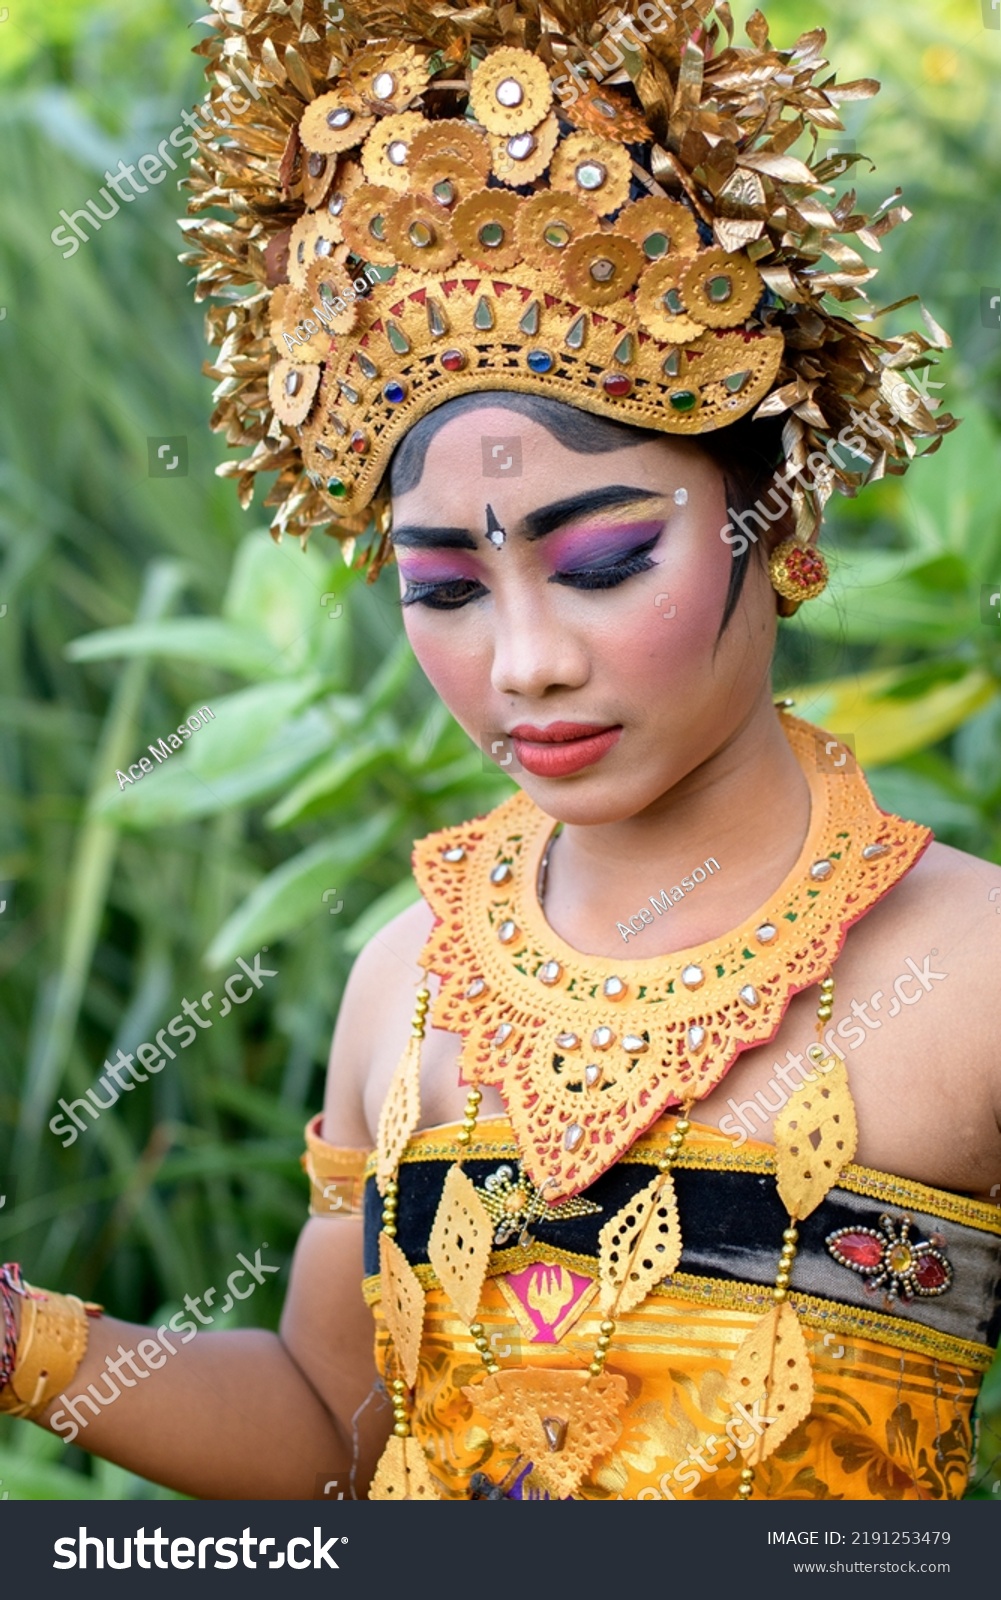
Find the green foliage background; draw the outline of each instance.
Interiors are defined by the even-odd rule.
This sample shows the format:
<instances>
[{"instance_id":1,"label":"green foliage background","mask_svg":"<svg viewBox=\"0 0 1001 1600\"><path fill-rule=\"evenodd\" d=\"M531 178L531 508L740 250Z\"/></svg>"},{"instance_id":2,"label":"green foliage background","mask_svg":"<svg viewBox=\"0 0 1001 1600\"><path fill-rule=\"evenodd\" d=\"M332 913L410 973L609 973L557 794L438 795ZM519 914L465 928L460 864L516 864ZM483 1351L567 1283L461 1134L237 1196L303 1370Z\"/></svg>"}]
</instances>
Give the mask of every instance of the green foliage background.
<instances>
[{"instance_id":1,"label":"green foliage background","mask_svg":"<svg viewBox=\"0 0 1001 1600\"><path fill-rule=\"evenodd\" d=\"M0 982L0 1256L22 1259L34 1281L71 1288L137 1320L162 1319L263 1242L288 1259L305 1210L298 1156L305 1117L319 1106L329 1037L346 973L361 944L414 895L407 869L412 838L490 806L506 791L421 681L402 635L391 577L366 589L319 535L307 553L270 542L261 509L245 515L212 469L226 454L206 425L211 406L201 325L178 254L176 179L133 201L68 261L48 237L60 218L97 194L105 169L154 149L202 94L194 6L182 0L13 0L0 27L0 107L6 179L0 201L0 545L0 723ZM915 289L956 342L934 377L965 426L911 473L830 508L835 583L783 631L776 689L794 688L802 713L855 740L883 803L931 825L945 841L1001 861L1001 627L981 621L981 587L1001 587L1001 491L996 420L1001 328L982 325L980 289L1001 292L999 189L1001 32L985 28L979 0L921 0L908 7L851 0L777 0L767 9L775 41L786 46L806 27L827 26L840 77L878 75L885 89L874 102L848 105L848 134L878 165L855 169L862 205L870 210L899 183L915 219L887 240L877 305ZM64 1151L45 1126L59 1095L80 1095L119 1047L128 1051L265 944L280 975ZM0 1421L0 1491L17 1498L162 1496L163 1492L33 1429ZM217 718L148 782L120 793L114 774L204 702ZM972 1494L989 1497L1000 1476L1001 1380L997 1367L984 1390L982 1454ZM147 476L147 438L186 435L190 470L175 480ZM275 1325L282 1290L263 1288L225 1321ZM885 320L893 330L913 323L914 306Z\"/></svg>"}]
</instances>

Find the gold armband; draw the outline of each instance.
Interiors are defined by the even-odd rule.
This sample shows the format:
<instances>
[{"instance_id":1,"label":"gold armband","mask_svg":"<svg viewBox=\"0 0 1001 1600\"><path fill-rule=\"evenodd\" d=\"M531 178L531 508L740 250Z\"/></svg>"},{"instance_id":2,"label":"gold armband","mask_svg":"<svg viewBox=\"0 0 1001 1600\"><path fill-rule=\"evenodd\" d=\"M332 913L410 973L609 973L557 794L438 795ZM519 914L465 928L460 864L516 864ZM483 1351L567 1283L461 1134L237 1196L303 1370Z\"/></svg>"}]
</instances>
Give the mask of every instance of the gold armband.
<instances>
[{"instance_id":1,"label":"gold armband","mask_svg":"<svg viewBox=\"0 0 1001 1600\"><path fill-rule=\"evenodd\" d=\"M89 1331L89 1317L99 1315L103 1308L74 1296L34 1289L25 1283L26 1296L20 1301L21 1317L14 1371L0 1394L0 1413L36 1420L43 1413L51 1401L70 1384L85 1355Z\"/></svg>"},{"instance_id":2,"label":"gold armband","mask_svg":"<svg viewBox=\"0 0 1001 1600\"><path fill-rule=\"evenodd\" d=\"M364 1169L370 1152L366 1150L336 1147L325 1142L319 1135L322 1114L308 1122L305 1130L306 1150L300 1159L303 1169L310 1178L310 1216L346 1216L361 1217L363 1213Z\"/></svg>"}]
</instances>

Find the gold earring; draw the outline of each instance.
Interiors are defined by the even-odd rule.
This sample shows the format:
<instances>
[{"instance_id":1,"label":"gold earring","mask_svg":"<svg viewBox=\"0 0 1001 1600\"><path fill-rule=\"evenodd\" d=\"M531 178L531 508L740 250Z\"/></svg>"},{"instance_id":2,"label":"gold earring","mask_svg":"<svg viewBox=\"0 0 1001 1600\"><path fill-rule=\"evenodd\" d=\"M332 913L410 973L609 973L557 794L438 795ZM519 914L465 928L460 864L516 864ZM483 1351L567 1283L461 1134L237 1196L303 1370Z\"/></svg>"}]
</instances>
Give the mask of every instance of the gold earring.
<instances>
[{"instance_id":1,"label":"gold earring","mask_svg":"<svg viewBox=\"0 0 1001 1600\"><path fill-rule=\"evenodd\" d=\"M778 609L780 616L793 616L802 602L815 598L823 592L829 580L829 569L825 557L813 546L801 544L792 538L781 542L771 554L768 567L770 581L779 598Z\"/></svg>"}]
</instances>

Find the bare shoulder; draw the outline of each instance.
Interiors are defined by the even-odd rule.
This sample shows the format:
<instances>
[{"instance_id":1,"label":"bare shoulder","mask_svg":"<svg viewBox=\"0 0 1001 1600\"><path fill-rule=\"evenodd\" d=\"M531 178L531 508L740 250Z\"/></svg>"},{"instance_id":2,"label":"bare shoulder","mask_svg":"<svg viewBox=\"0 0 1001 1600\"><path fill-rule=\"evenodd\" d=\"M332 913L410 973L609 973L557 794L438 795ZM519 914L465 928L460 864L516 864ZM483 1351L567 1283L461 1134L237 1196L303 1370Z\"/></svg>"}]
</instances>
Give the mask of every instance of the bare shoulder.
<instances>
[{"instance_id":1,"label":"bare shoulder","mask_svg":"<svg viewBox=\"0 0 1001 1600\"><path fill-rule=\"evenodd\" d=\"M434 923L433 913L422 899L391 920L361 950L350 973L337 1018L329 1060L324 1111L324 1137L331 1143L361 1148L372 1141L364 1103L365 1089L382 1056L395 1061L408 1034L416 987L421 977L420 954Z\"/></svg>"},{"instance_id":2,"label":"bare shoulder","mask_svg":"<svg viewBox=\"0 0 1001 1600\"><path fill-rule=\"evenodd\" d=\"M934 1001L923 1008L922 1023L926 1048L942 1070L949 1062L954 1083L972 1074L990 1095L997 1112L1001 1115L1001 1053L997 1045L997 988L1001 970L1001 867L934 840L917 865L857 927L858 954L869 955L883 977L890 979L890 963L902 973L916 961L936 975Z\"/></svg>"},{"instance_id":3,"label":"bare shoulder","mask_svg":"<svg viewBox=\"0 0 1001 1600\"><path fill-rule=\"evenodd\" d=\"M888 899L887 905L897 917L908 919L930 933L941 934L946 943L945 954L963 962L971 978L985 976L989 971L998 976L998 960L1001 955L1001 866L934 840L918 863Z\"/></svg>"}]
</instances>

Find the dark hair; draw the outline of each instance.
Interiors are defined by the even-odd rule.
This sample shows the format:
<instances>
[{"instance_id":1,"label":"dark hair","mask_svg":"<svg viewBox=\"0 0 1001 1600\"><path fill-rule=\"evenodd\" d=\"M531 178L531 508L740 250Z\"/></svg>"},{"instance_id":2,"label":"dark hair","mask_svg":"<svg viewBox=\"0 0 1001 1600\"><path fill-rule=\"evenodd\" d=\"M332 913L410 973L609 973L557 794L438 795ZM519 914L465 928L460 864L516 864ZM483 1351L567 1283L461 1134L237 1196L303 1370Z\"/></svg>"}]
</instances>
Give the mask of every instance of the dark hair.
<instances>
[{"instance_id":1,"label":"dark hair","mask_svg":"<svg viewBox=\"0 0 1001 1600\"><path fill-rule=\"evenodd\" d=\"M540 395L494 390L473 392L445 402L417 421L396 447L386 471L391 495L402 495L419 484L429 444L443 425L453 418L484 407L499 406L526 416L547 430L563 447L581 454L605 453L675 436L594 415L568 403ZM728 517L749 511L762 496L782 458L780 417L756 422L745 416L722 429L688 438L720 468L724 479ZM721 637L737 606L751 558L751 544L733 559L720 630Z\"/></svg>"}]
</instances>

